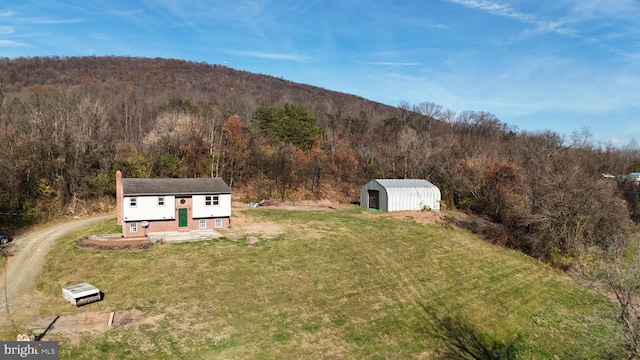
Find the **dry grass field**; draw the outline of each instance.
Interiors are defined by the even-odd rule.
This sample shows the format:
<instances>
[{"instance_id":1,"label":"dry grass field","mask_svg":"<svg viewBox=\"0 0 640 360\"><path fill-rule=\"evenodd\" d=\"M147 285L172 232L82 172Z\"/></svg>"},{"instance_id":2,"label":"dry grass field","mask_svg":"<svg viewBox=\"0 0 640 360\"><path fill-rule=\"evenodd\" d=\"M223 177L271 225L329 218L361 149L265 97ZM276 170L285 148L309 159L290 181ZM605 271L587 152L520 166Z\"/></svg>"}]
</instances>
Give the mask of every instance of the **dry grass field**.
<instances>
[{"instance_id":1,"label":"dry grass field","mask_svg":"<svg viewBox=\"0 0 640 360\"><path fill-rule=\"evenodd\" d=\"M526 359L569 358L598 358L615 353L620 335L607 300L577 285L560 272L519 253L492 245L464 231L442 223L439 213L371 213L354 206L298 208L235 208L231 228L223 231L224 238L194 243L160 244L144 250L108 251L76 247L75 242L82 235L117 230L115 219L74 234L58 242L49 254L35 291L29 315L16 320L20 329L0 329L3 338L15 337L17 331L41 331L56 316L61 315L44 340L60 341L60 359L186 358L193 359L433 359L443 354L447 340L435 335L434 322L425 309L438 316L455 316L487 338L508 343L518 335L526 341L519 354ZM77 308L64 301L60 288L79 282L91 282L105 293L104 301ZM115 312L114 327L106 326L110 312Z\"/></svg>"}]
</instances>

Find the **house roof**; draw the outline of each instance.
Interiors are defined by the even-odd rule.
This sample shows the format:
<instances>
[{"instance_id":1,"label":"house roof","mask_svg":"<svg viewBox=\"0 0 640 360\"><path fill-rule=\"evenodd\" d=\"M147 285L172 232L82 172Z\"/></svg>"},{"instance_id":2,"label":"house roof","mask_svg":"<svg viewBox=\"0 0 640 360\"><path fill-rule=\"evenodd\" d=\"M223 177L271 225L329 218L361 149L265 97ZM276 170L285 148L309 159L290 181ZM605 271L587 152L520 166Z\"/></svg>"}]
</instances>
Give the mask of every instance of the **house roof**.
<instances>
[{"instance_id":1,"label":"house roof","mask_svg":"<svg viewBox=\"0 0 640 360\"><path fill-rule=\"evenodd\" d=\"M180 196L212 194L230 194L231 190L221 178L159 178L151 179L129 178L122 178L123 196L144 196L163 195L167 196L171 195Z\"/></svg>"},{"instance_id":2,"label":"house roof","mask_svg":"<svg viewBox=\"0 0 640 360\"><path fill-rule=\"evenodd\" d=\"M376 179L375 181L379 183L382 186L386 188L411 188L432 187L436 187L435 185L426 180L420 179Z\"/></svg>"}]
</instances>

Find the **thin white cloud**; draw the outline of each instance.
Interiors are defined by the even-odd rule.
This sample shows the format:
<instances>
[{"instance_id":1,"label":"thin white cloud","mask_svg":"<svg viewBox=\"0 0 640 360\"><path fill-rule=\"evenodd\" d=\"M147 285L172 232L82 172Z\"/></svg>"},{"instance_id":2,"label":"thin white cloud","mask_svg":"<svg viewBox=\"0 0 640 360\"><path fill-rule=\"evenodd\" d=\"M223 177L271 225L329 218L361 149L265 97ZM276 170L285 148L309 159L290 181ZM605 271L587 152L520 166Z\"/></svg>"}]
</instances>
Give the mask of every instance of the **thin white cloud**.
<instances>
[{"instance_id":1,"label":"thin white cloud","mask_svg":"<svg viewBox=\"0 0 640 360\"><path fill-rule=\"evenodd\" d=\"M415 62L397 62L385 61L381 61L379 62L358 62L358 63L366 65L388 66L397 66L401 67L408 66L418 66L422 64Z\"/></svg>"},{"instance_id":2,"label":"thin white cloud","mask_svg":"<svg viewBox=\"0 0 640 360\"><path fill-rule=\"evenodd\" d=\"M309 59L303 56L289 54L279 53L264 52L252 51L229 51L227 52L236 55L266 59L277 60L300 61L304 61Z\"/></svg>"},{"instance_id":3,"label":"thin white cloud","mask_svg":"<svg viewBox=\"0 0 640 360\"><path fill-rule=\"evenodd\" d=\"M32 23L39 24L65 24L78 23L83 22L83 20L79 18L74 18L72 19L34 19L33 18Z\"/></svg>"},{"instance_id":4,"label":"thin white cloud","mask_svg":"<svg viewBox=\"0 0 640 360\"><path fill-rule=\"evenodd\" d=\"M640 13L640 6L636 0L579 0L573 2L572 9L573 14L578 16L581 18L600 18L604 16L610 17L636 19Z\"/></svg>"},{"instance_id":5,"label":"thin white cloud","mask_svg":"<svg viewBox=\"0 0 640 360\"><path fill-rule=\"evenodd\" d=\"M9 26L0 26L0 35L6 35L11 34L14 32L13 27Z\"/></svg>"},{"instance_id":6,"label":"thin white cloud","mask_svg":"<svg viewBox=\"0 0 640 360\"><path fill-rule=\"evenodd\" d=\"M26 46L26 44L19 42L11 40L0 39L0 47L21 47Z\"/></svg>"},{"instance_id":7,"label":"thin white cloud","mask_svg":"<svg viewBox=\"0 0 640 360\"><path fill-rule=\"evenodd\" d=\"M541 19L534 15L522 12L520 12L505 4L490 0L445 0L453 3L470 8L486 12L493 15L512 19L535 26L535 32L550 33L552 32L564 35L572 35L576 30L560 21L550 21Z\"/></svg>"},{"instance_id":8,"label":"thin white cloud","mask_svg":"<svg viewBox=\"0 0 640 360\"><path fill-rule=\"evenodd\" d=\"M444 24L438 23L434 24L430 24L425 27L436 29L445 30L450 28L450 26Z\"/></svg>"},{"instance_id":9,"label":"thin white cloud","mask_svg":"<svg viewBox=\"0 0 640 360\"><path fill-rule=\"evenodd\" d=\"M112 9L108 9L104 10L105 13L109 15L117 16L122 17L131 17L135 15L139 15L143 14L143 11L139 9L128 10L111 8Z\"/></svg>"},{"instance_id":10,"label":"thin white cloud","mask_svg":"<svg viewBox=\"0 0 640 360\"><path fill-rule=\"evenodd\" d=\"M10 10L5 11L1 12L0 13L0 17L4 17L11 16L15 13L14 12Z\"/></svg>"}]
</instances>

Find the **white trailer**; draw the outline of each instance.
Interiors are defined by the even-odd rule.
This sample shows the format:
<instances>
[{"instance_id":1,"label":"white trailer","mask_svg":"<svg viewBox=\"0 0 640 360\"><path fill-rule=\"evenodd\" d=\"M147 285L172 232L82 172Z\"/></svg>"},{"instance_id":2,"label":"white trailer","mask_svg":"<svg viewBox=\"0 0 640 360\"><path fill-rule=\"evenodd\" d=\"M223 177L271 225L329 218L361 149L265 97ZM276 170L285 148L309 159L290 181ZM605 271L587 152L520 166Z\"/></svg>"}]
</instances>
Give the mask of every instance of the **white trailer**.
<instances>
[{"instance_id":1,"label":"white trailer","mask_svg":"<svg viewBox=\"0 0 640 360\"><path fill-rule=\"evenodd\" d=\"M79 306L93 302L100 301L102 297L100 290L96 287L90 284L86 283L82 283L63 288L62 291L63 297L73 305Z\"/></svg>"}]
</instances>

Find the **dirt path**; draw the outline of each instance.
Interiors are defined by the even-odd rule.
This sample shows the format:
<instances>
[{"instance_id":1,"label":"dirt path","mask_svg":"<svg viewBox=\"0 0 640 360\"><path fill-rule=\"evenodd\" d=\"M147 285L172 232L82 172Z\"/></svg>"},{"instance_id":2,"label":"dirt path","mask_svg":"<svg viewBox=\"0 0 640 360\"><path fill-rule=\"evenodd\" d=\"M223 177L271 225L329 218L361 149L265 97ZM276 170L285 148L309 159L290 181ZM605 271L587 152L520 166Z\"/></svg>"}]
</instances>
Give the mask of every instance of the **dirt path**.
<instances>
[{"instance_id":1,"label":"dirt path","mask_svg":"<svg viewBox=\"0 0 640 360\"><path fill-rule=\"evenodd\" d=\"M71 221L35 229L15 238L11 246L6 269L0 269L0 325L5 325L10 322L9 311L13 317L21 313L28 305L34 290L36 278L42 269L45 257L54 242L69 233L91 224L114 217L112 214Z\"/></svg>"}]
</instances>

